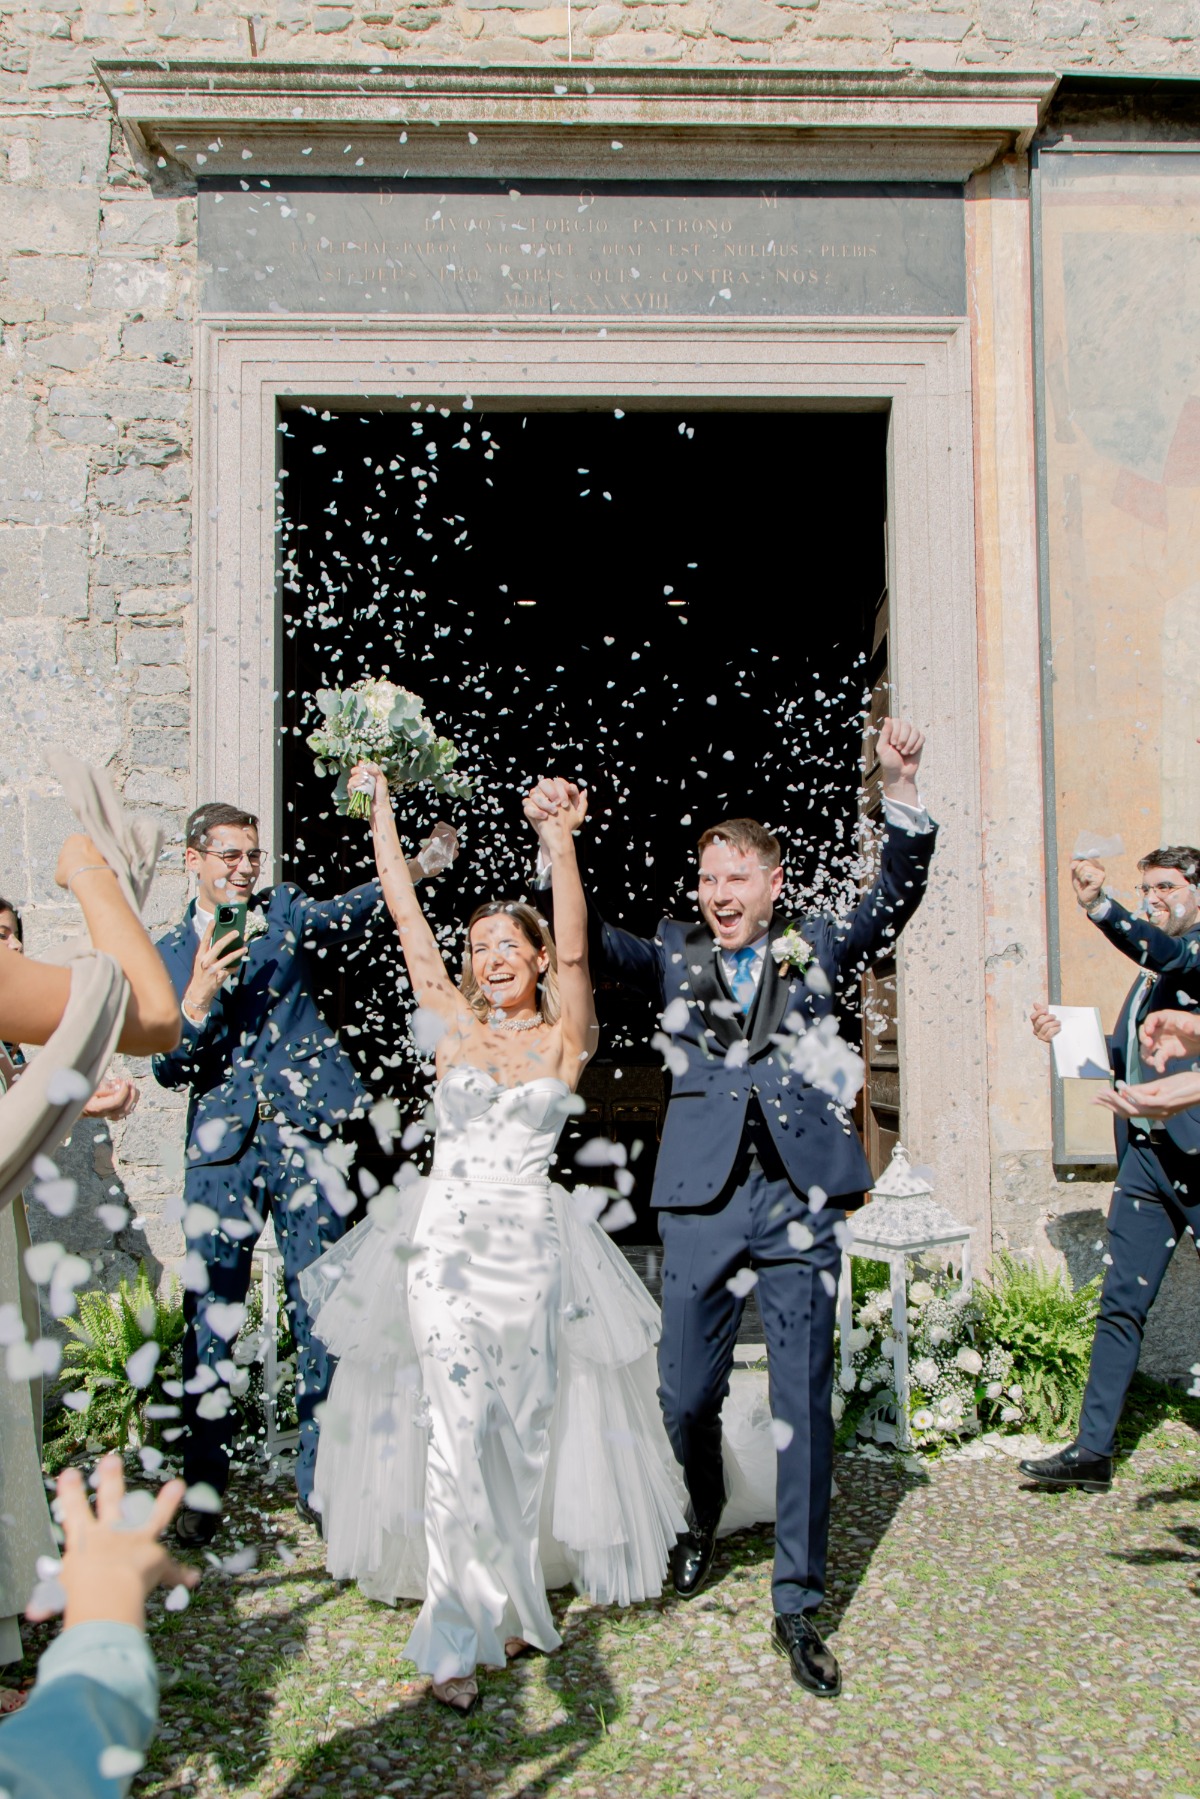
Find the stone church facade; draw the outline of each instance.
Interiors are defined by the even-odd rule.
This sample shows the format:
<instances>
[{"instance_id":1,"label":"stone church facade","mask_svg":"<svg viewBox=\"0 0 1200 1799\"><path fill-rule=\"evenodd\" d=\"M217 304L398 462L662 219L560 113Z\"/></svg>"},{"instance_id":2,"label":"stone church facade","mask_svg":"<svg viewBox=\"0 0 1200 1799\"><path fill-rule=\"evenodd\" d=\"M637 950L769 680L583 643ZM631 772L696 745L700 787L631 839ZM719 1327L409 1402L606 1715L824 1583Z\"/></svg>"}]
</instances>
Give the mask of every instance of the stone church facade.
<instances>
[{"instance_id":1,"label":"stone church facade","mask_svg":"<svg viewBox=\"0 0 1200 1799\"><path fill-rule=\"evenodd\" d=\"M661 4L408 6L127 0L96 8L10 3L0 16L0 316L4 331L0 455L0 684L6 728L0 767L0 889L24 907L31 950L68 932L72 914L50 879L68 817L38 750L57 740L113 770L129 804L160 817L172 845L151 900L156 927L175 919L186 898L178 835L188 807L218 793L277 816L274 487L276 419L297 400L456 403L518 393L532 405L619 396L623 404L870 406L889 412L890 670L902 707L932 730L927 798L945 828L937 885L900 959L900 1132L979 1241L1063 1255L1077 1277L1095 1269L1108 1146L1082 1092L1052 1081L1027 1032L1028 1005L1045 994L1115 1013L1126 975L1061 899L1072 844L1088 829L1124 837L1113 879L1130 891L1134 856L1158 841L1193 841L1200 704L1196 494L1200 481L1200 320L1194 320L1200 215L1200 9L1179 0L867 6L848 0L661 0ZM814 182L843 209L896 195L894 267L911 266L905 195L952 194L955 236L937 303L853 283L816 302L730 303L719 319L670 304L596 307L569 279L550 309L459 285L452 303L342 254L287 288L240 258L241 284L213 258L229 240L210 198L349 181L380 206L411 176L494 190L497 180L617 184L643 195L738 183L749 199ZM168 1206L180 1189L180 1109L148 1080L132 1120L71 1150L88 1191L124 1190L138 1219L114 1240L79 1216L71 1227L108 1279L146 1251L167 1266L183 1252ZM1157 1315L1150 1365L1178 1374L1200 1356L1196 1267L1179 1256ZM885 258L889 229L849 210L841 237ZM313 251L301 217L277 241ZM772 273L761 249L746 285Z\"/></svg>"}]
</instances>

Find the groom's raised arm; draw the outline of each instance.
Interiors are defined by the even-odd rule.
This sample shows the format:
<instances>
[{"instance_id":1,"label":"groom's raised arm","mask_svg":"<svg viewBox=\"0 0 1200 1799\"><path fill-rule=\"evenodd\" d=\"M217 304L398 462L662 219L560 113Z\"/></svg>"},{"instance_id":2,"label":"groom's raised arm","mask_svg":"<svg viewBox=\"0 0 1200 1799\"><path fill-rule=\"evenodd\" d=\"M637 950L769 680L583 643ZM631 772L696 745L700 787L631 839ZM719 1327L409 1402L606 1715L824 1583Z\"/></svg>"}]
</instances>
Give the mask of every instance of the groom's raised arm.
<instances>
[{"instance_id":1,"label":"groom's raised arm","mask_svg":"<svg viewBox=\"0 0 1200 1799\"><path fill-rule=\"evenodd\" d=\"M848 921L834 933L833 953L840 977L859 975L882 948L891 946L923 898L938 830L920 801L916 782L925 738L918 728L898 719L884 718L880 730L877 750L882 778L882 804L885 826L879 873L870 890L863 897Z\"/></svg>"},{"instance_id":2,"label":"groom's raised arm","mask_svg":"<svg viewBox=\"0 0 1200 1799\"><path fill-rule=\"evenodd\" d=\"M601 915L585 881L584 886L587 907L589 967L593 979L612 979L641 992L661 1005L664 998L664 953L661 943L609 924ZM525 816L535 829L555 801L559 779L547 776L531 790L524 803ZM540 855L535 882L539 900L553 928L553 904L548 861Z\"/></svg>"}]
</instances>

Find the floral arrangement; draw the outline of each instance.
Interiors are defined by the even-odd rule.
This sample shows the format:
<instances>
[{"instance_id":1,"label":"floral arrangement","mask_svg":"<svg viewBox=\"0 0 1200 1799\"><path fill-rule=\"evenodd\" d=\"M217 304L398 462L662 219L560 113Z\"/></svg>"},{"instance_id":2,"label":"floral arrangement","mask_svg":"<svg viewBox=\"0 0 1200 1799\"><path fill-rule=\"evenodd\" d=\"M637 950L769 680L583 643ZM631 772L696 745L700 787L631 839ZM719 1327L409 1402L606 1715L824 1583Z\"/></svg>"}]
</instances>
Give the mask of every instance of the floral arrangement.
<instances>
[{"instance_id":1,"label":"floral arrangement","mask_svg":"<svg viewBox=\"0 0 1200 1799\"><path fill-rule=\"evenodd\" d=\"M337 774L335 798L338 814L362 818L370 816L370 795L362 792L348 793L347 782L351 768L357 761L371 761L383 768L391 791L426 782L437 792L464 799L471 788L467 776L453 772L460 753L450 740L439 736L422 709L422 698L386 680L364 677L343 690L321 690L315 695L325 722L306 739L317 759L317 773Z\"/></svg>"},{"instance_id":2,"label":"floral arrangement","mask_svg":"<svg viewBox=\"0 0 1200 1799\"><path fill-rule=\"evenodd\" d=\"M797 920L788 924L780 935L770 943L771 952L780 971L804 974L813 962L815 954L813 947L802 935Z\"/></svg>"},{"instance_id":3,"label":"floral arrangement","mask_svg":"<svg viewBox=\"0 0 1200 1799\"><path fill-rule=\"evenodd\" d=\"M909 1341L910 1435L914 1447L929 1450L967 1438L989 1427L1013 1428L1025 1422L1022 1385L1013 1378L1013 1356L1003 1345L988 1341L984 1323L984 1304L976 1293L964 1298L956 1276L926 1264L930 1278L913 1280L906 1289ZM869 1289L854 1309L854 1325L850 1334L851 1370L839 1378L833 1406L835 1421L866 1440L893 1445L897 1440L891 1301L884 1268L879 1269L885 1284Z\"/></svg>"}]
</instances>

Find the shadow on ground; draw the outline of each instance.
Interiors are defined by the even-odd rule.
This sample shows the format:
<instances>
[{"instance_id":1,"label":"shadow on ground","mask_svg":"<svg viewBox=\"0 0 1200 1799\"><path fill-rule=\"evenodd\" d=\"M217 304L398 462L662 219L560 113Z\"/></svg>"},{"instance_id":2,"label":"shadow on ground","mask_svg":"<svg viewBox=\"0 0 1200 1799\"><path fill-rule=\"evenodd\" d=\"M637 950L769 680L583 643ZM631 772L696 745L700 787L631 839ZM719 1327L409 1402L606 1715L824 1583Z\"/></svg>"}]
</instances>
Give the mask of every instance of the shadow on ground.
<instances>
[{"instance_id":1,"label":"shadow on ground","mask_svg":"<svg viewBox=\"0 0 1200 1799\"><path fill-rule=\"evenodd\" d=\"M564 1637L563 1647L539 1669L530 1659L504 1670L480 1673L480 1702L468 1718L459 1717L430 1698L425 1682L414 1680L410 1691L358 1726L336 1731L305 1754L277 1799L304 1799L327 1780L384 1782L389 1774L438 1768L445 1789L521 1781L509 1789L515 1793L544 1792L572 1773L587 1752L589 1775L622 1773L629 1752L614 1742L611 1754L604 1754L606 1734L621 1708L599 1645L600 1633L611 1624L611 1615L596 1610L564 1616L571 1594L555 1595L551 1606ZM532 1688L539 1673L558 1698L558 1708L539 1718Z\"/></svg>"}]
</instances>

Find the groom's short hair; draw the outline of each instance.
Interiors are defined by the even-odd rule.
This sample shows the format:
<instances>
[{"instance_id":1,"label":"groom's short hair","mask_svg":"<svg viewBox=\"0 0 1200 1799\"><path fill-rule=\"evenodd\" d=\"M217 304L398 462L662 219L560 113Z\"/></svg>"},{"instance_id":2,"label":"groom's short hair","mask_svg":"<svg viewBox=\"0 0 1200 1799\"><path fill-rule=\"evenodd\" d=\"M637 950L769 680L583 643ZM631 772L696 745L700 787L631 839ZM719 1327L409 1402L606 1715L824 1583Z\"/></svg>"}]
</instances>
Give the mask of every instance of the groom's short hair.
<instances>
[{"instance_id":1,"label":"groom's short hair","mask_svg":"<svg viewBox=\"0 0 1200 1799\"><path fill-rule=\"evenodd\" d=\"M765 867L775 867L781 865L781 847L778 839L756 820L734 817L707 828L698 840L698 854L701 858L705 850L713 843L723 842L742 853L755 855Z\"/></svg>"},{"instance_id":2,"label":"groom's short hair","mask_svg":"<svg viewBox=\"0 0 1200 1799\"><path fill-rule=\"evenodd\" d=\"M258 819L252 813L222 802L209 802L198 807L188 818L185 833L185 844L188 849L204 850L212 830L223 827L258 829Z\"/></svg>"}]
</instances>

